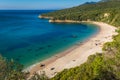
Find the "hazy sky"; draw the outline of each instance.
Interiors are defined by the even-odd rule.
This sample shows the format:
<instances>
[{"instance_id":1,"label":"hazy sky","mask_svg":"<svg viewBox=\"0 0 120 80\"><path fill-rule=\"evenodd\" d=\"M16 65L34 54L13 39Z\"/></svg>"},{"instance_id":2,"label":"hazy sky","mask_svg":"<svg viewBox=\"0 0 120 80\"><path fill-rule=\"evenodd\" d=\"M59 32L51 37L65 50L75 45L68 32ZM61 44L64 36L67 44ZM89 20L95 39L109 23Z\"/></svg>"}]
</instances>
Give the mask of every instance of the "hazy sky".
<instances>
[{"instance_id":1,"label":"hazy sky","mask_svg":"<svg viewBox=\"0 0 120 80\"><path fill-rule=\"evenodd\" d=\"M88 2L95 1L96 2L101 0L0 0L0 9L59 9L71 7L79 5L83 3Z\"/></svg>"}]
</instances>

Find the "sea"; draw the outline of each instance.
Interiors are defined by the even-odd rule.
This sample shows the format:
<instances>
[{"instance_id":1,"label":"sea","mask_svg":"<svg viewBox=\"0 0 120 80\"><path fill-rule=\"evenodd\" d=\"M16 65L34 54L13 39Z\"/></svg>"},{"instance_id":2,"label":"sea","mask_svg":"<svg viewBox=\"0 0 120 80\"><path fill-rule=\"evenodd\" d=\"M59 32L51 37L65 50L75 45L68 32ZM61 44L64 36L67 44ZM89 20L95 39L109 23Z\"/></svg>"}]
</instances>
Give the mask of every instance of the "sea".
<instances>
[{"instance_id":1,"label":"sea","mask_svg":"<svg viewBox=\"0 0 120 80\"><path fill-rule=\"evenodd\" d=\"M13 60L20 63L24 65L24 67L27 67L42 61L47 59L59 53L59 54L64 51L75 45L79 43L81 43L87 40L91 37L99 32L99 27L95 26L97 25L82 23L84 24L76 23L49 23L49 20L47 19L41 19L37 17L41 14L56 11L54 10L0 10L0 54L4 57L9 60Z\"/></svg>"}]
</instances>

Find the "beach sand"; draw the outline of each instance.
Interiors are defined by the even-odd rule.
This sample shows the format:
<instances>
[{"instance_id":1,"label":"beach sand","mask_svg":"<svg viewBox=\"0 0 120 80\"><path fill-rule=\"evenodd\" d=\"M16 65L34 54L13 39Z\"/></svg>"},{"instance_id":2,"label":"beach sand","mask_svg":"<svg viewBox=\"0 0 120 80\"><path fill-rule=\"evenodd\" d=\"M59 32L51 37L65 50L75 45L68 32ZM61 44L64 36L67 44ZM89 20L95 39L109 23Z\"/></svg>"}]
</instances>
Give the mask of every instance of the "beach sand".
<instances>
[{"instance_id":1,"label":"beach sand","mask_svg":"<svg viewBox=\"0 0 120 80\"><path fill-rule=\"evenodd\" d=\"M116 28L115 27L102 22L89 22L96 25L100 27L100 31L92 37L88 39L88 40L83 43L77 44L76 46L72 47L69 49L65 51L64 51L61 53L54 56L49 59L46 60L31 67L29 70L31 74L31 76L34 72L38 72L39 74L44 71L45 71L46 75L51 78L52 77L54 76L59 72L65 69L68 69L73 67L78 66L81 64L82 64L87 60L88 56L89 56L98 52L101 53L102 51L103 44L107 42L111 42L112 40L112 35L117 35L117 32L115 32Z\"/></svg>"}]
</instances>

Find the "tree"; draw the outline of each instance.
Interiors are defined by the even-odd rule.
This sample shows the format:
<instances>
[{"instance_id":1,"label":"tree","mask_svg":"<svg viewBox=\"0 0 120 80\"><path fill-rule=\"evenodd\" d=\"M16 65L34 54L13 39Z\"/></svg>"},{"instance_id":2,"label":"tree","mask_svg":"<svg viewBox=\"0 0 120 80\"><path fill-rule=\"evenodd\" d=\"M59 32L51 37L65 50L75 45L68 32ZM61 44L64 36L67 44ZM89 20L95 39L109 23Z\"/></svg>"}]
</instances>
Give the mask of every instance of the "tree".
<instances>
[{"instance_id":1,"label":"tree","mask_svg":"<svg viewBox=\"0 0 120 80\"><path fill-rule=\"evenodd\" d=\"M4 58L0 55L0 80L26 80L28 76L28 73L24 72L22 72L23 68L23 66L18 63L13 61L14 60L9 61Z\"/></svg>"}]
</instances>

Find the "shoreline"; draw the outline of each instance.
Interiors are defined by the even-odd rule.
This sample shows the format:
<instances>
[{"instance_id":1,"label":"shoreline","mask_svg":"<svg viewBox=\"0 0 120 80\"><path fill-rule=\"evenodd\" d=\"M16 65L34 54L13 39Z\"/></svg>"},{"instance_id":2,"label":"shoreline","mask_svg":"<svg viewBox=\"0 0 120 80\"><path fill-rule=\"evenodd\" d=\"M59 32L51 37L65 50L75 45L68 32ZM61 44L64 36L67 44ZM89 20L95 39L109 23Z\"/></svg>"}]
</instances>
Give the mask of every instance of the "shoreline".
<instances>
[{"instance_id":1,"label":"shoreline","mask_svg":"<svg viewBox=\"0 0 120 80\"><path fill-rule=\"evenodd\" d=\"M77 48L82 45L84 45L84 42L85 44L88 40L89 42L89 39L95 36L96 36L96 34L95 34L91 35L91 36L87 38L87 40L80 42L82 41L78 42L69 48L63 51L56 54L51 57L41 61L30 66L24 69L23 71L29 71L31 72L29 73L33 74L35 72L33 71L31 71L30 70L34 68L32 67L36 68L36 65L44 64L43 63L47 65L50 63L52 62L50 61L54 61L57 60L57 59L62 57L66 55L71 51ZM99 30L97 33L98 34L100 31L100 27ZM42 69L44 68L39 68ZM39 66L37 66L37 67L38 67ZM36 69L35 71L36 72Z\"/></svg>"},{"instance_id":2,"label":"shoreline","mask_svg":"<svg viewBox=\"0 0 120 80\"><path fill-rule=\"evenodd\" d=\"M33 73L34 75L34 72L38 71L38 67L41 71L42 68L43 70L43 66L41 69L40 64L45 64L46 67L48 65L52 62L50 61L54 61L68 54L70 54L68 53L82 45L84 45L87 41L88 43L89 39L96 36L96 34L94 34L92 35L88 38L86 38L88 39L82 42L79 42L75 44L69 48L63 51L56 54L51 57L39 62L28 67L23 70L24 71L30 71L31 76ZM97 33L97 35L100 31L100 27L99 30ZM36 69L37 67L37 71ZM38 66L38 65L39 65L40 66Z\"/></svg>"},{"instance_id":3,"label":"shoreline","mask_svg":"<svg viewBox=\"0 0 120 80\"><path fill-rule=\"evenodd\" d=\"M114 31L118 28L115 28L115 27L102 22L98 22L86 21L81 21L83 22L77 21L78 24L79 23L88 23L96 25L100 28L99 32L96 32L98 33L92 36L87 40L82 43L80 43L64 51L53 56L52 57L45 60L29 67L27 70L29 70L31 75L35 72L38 72L39 74L44 71L45 71L46 75L49 77L53 77L57 73L65 69L74 68L72 67L79 66L81 64L82 64L87 60L88 56L89 56L96 53L97 52L101 53L102 51L103 44L107 42L111 42L112 40L112 35L116 35L117 33ZM41 64L46 64L42 67L40 67ZM69 22L72 20L67 21ZM76 21L74 21L75 22L76 24ZM61 22L63 22L62 20Z\"/></svg>"}]
</instances>

